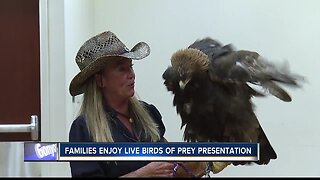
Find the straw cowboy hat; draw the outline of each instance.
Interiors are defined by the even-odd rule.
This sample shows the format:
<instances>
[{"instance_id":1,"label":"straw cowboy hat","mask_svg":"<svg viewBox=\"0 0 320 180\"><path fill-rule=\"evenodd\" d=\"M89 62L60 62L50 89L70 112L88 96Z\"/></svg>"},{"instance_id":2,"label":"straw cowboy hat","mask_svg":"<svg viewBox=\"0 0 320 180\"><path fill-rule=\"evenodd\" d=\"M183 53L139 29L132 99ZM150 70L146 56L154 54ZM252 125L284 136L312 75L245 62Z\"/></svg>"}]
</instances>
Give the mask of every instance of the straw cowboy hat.
<instances>
[{"instance_id":1,"label":"straw cowboy hat","mask_svg":"<svg viewBox=\"0 0 320 180\"><path fill-rule=\"evenodd\" d=\"M69 87L69 91L72 96L75 96L83 93L83 87L87 79L97 72L101 70L105 67L105 63L109 60L115 57L123 57L135 60L139 60L147 57L150 53L150 49L149 45L144 42L139 42L130 50L120 41L114 33L108 31L99 34L91 38L84 43L80 48L76 56L75 60L77 64L80 69L80 71L72 80Z\"/></svg>"}]
</instances>

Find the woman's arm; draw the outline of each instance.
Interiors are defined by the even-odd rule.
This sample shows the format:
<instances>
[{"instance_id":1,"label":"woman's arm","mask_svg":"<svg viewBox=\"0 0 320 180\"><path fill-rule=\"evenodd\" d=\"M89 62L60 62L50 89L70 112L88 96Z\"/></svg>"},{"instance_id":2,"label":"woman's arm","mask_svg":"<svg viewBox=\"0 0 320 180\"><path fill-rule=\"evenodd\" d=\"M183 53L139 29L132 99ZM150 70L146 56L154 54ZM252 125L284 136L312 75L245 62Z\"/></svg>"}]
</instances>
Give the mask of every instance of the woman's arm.
<instances>
[{"instance_id":1,"label":"woman's arm","mask_svg":"<svg viewBox=\"0 0 320 180\"><path fill-rule=\"evenodd\" d=\"M71 161L70 163L71 173L72 177L100 177L104 176L104 174L103 170L100 165L99 162L77 161ZM72 124L69 133L69 142L89 142L91 141L86 125L85 121L82 117L78 117Z\"/></svg>"}]
</instances>

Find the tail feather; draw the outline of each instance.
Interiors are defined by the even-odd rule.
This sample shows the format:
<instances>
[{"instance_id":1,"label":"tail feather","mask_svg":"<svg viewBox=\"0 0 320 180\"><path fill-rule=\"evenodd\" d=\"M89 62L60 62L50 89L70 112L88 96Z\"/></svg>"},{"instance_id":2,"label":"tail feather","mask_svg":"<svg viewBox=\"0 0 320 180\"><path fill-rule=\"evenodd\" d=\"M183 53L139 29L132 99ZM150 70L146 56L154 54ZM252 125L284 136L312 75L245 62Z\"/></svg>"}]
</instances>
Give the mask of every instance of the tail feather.
<instances>
[{"instance_id":1,"label":"tail feather","mask_svg":"<svg viewBox=\"0 0 320 180\"><path fill-rule=\"evenodd\" d=\"M289 94L283 89L279 86L273 82L272 81L269 81L261 83L262 87L264 88L270 93L283 101L288 102L292 101L292 100Z\"/></svg>"},{"instance_id":2,"label":"tail feather","mask_svg":"<svg viewBox=\"0 0 320 180\"><path fill-rule=\"evenodd\" d=\"M300 83L304 82L305 80L305 78L304 77L297 74L295 74L291 73L288 62L286 61L285 61L281 64L277 64L269 62L265 59L260 56L258 57L258 61L264 64L263 67L262 73L266 76L265 78L270 80L282 83L286 85L289 85L293 87L301 87Z\"/></svg>"}]
</instances>

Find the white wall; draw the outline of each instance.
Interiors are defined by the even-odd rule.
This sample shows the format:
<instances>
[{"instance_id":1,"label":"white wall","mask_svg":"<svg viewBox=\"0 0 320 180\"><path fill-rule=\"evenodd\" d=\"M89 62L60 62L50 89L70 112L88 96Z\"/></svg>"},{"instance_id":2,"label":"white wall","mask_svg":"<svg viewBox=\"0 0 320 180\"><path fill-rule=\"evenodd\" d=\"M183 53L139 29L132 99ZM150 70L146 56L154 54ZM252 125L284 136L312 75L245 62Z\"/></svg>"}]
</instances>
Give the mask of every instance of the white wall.
<instances>
[{"instance_id":1,"label":"white wall","mask_svg":"<svg viewBox=\"0 0 320 180\"><path fill-rule=\"evenodd\" d=\"M77 97L73 100L69 92L69 85L72 79L79 71L79 69L75 61L76 54L78 50L85 41L94 35L94 21L95 21L93 16L94 4L92 1L86 0L65 0L65 25L66 41L65 39L66 54L65 58L66 68L65 67L66 74L65 95L67 103L67 122L68 126L67 131L68 134L72 122L76 117L78 109L81 96Z\"/></svg>"},{"instance_id":2,"label":"white wall","mask_svg":"<svg viewBox=\"0 0 320 180\"><path fill-rule=\"evenodd\" d=\"M303 89L288 89L294 100L290 103L284 103L273 97L261 99L254 99L257 115L268 137L278 154L278 159L273 161L268 166L234 167L229 167L216 176L319 176L320 172L317 163L319 159L320 145L319 141L320 133L318 129L320 125L318 112L319 105L319 90L320 86L318 69L320 60L317 54L319 49L320 35L320 13L319 9L320 1L314 0L266 0L262 1L250 0L160 0L95 0L94 20L95 34L110 29L130 48L140 41L145 41L151 45L151 54L145 60L133 63L137 79L136 90L140 97L146 101L155 104L161 112L167 129L166 136L171 141L182 141L182 130L180 130L180 121L172 104L172 95L167 92L163 84L162 74L170 63L170 56L178 49L186 47L197 39L208 36L215 38L225 44L232 43L239 49L247 49L256 51L275 62L287 60L292 70L298 72L306 77L309 83L305 84Z\"/></svg>"}]
</instances>

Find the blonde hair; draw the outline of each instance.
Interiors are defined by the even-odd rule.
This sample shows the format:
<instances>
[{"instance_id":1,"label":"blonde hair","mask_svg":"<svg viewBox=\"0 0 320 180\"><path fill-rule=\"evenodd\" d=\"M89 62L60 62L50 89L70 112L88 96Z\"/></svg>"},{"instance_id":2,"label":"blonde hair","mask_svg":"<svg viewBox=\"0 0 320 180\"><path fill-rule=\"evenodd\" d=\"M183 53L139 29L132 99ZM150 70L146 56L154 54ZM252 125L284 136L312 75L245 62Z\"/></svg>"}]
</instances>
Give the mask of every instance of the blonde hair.
<instances>
[{"instance_id":1,"label":"blonde hair","mask_svg":"<svg viewBox=\"0 0 320 180\"><path fill-rule=\"evenodd\" d=\"M94 76L89 79L84 88L85 89L82 103L80 111L79 110L80 115L84 117L86 122L89 134L92 138L93 142L114 142L111 130L110 125L112 118L105 110L104 105L104 99L102 91L97 86ZM129 99L129 111L132 116L134 120L135 124L139 131L137 132L143 132L146 138L150 137L152 143L160 140L160 135L158 127L147 111L138 99L134 96Z\"/></svg>"}]
</instances>

